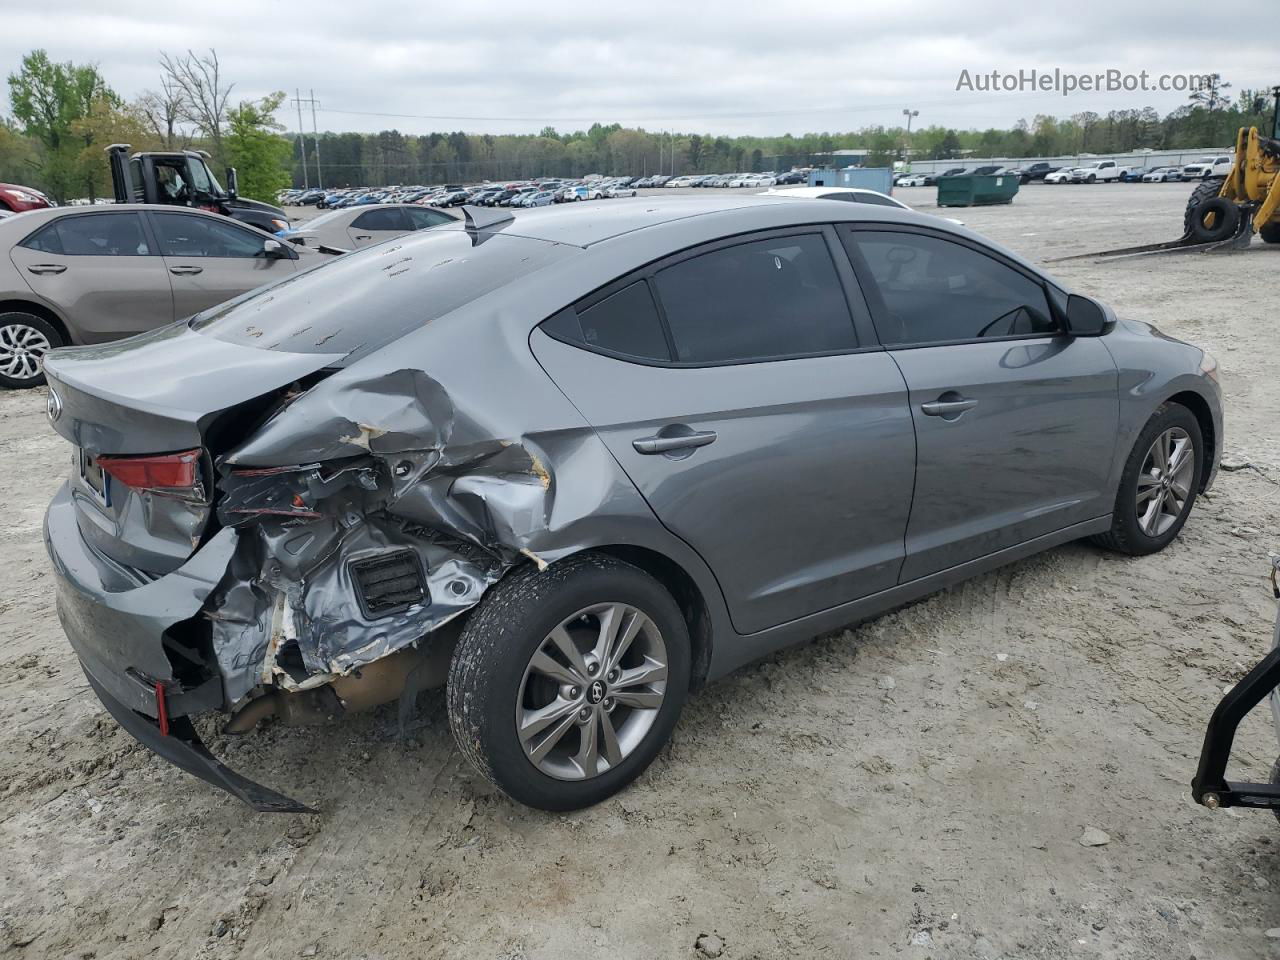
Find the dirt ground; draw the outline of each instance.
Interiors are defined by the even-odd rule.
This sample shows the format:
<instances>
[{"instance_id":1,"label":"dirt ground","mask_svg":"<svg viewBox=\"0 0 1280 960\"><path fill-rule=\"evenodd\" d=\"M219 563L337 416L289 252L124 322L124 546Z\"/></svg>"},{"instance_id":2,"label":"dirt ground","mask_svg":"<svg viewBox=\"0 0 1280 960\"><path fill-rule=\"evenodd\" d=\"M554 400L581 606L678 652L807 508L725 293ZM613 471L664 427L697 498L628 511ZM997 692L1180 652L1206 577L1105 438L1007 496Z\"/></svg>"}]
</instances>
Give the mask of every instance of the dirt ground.
<instances>
[{"instance_id":1,"label":"dirt ground","mask_svg":"<svg viewBox=\"0 0 1280 960\"><path fill-rule=\"evenodd\" d=\"M697 957L700 934L719 937L725 958L1280 958L1280 942L1264 932L1280 926L1280 825L1266 812L1209 812L1193 804L1188 790L1208 715L1225 687L1266 651L1274 608L1265 580L1268 548L1280 546L1275 504L1280 473L1275 305L1280 250L1258 244L1245 254L1057 266L1064 281L1218 355L1228 404L1227 458L1256 467L1222 474L1175 543L1160 555L1135 561L1073 543L744 669L691 700L669 749L633 787L594 810L548 816L514 805L466 768L449 738L440 692L425 695L409 741L399 739L394 707L329 728L271 729L241 741L210 733L210 746L238 770L318 806L318 816L261 816L140 749L105 713L87 687L58 625L40 529L44 507L69 466L70 449L46 426L44 390L0 395L0 484L9 517L0 534L0 954L26 958L472 958L476 960ZM953 211L975 229L1035 259L1178 235L1186 185L1026 186L1011 207ZM1264 778L1278 745L1260 713L1238 741L1236 777ZM899 190L905 201L932 211L933 189ZM1109 844L1082 846L1085 828L1104 830Z\"/></svg>"}]
</instances>

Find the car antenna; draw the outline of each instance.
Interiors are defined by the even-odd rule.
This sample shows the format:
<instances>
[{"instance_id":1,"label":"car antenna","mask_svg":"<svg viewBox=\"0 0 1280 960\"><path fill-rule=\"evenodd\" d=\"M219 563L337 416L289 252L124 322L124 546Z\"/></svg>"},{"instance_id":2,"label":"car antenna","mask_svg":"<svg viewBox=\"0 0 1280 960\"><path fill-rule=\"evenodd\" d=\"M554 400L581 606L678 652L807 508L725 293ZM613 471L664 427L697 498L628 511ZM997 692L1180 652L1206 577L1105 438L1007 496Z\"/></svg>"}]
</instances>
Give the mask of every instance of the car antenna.
<instances>
[{"instance_id":1,"label":"car antenna","mask_svg":"<svg viewBox=\"0 0 1280 960\"><path fill-rule=\"evenodd\" d=\"M498 224L513 220L515 216L507 209L495 209L489 210L469 204L465 204L461 207L468 231L480 230Z\"/></svg>"}]
</instances>

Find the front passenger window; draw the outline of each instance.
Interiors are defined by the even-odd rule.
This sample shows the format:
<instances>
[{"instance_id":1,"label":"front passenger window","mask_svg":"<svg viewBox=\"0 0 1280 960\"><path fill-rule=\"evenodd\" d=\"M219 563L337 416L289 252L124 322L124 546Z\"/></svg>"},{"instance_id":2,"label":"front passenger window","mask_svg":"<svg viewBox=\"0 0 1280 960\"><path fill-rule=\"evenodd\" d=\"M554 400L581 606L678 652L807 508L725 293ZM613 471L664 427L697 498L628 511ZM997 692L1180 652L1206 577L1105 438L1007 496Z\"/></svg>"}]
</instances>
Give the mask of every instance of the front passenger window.
<instances>
[{"instance_id":1,"label":"front passenger window","mask_svg":"<svg viewBox=\"0 0 1280 960\"><path fill-rule=\"evenodd\" d=\"M844 237L862 256L874 281L883 308L875 310L877 331L885 345L911 345L1001 337L1046 335L1057 331L1044 286L994 258L952 241L915 233L880 231L847 231Z\"/></svg>"},{"instance_id":2,"label":"front passenger window","mask_svg":"<svg viewBox=\"0 0 1280 960\"><path fill-rule=\"evenodd\" d=\"M207 217L184 214L163 213L153 215L163 256L175 257L253 258L262 254L265 236Z\"/></svg>"}]
</instances>

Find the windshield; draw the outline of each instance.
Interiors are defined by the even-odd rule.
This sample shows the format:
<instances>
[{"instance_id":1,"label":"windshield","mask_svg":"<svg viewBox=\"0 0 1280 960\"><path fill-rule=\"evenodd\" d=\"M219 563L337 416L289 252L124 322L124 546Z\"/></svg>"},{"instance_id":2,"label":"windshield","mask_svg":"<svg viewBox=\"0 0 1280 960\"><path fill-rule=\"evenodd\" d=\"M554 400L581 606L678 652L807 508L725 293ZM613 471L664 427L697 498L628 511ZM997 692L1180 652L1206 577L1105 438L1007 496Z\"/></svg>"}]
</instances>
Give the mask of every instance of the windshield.
<instances>
[{"instance_id":1,"label":"windshield","mask_svg":"<svg viewBox=\"0 0 1280 960\"><path fill-rule=\"evenodd\" d=\"M347 354L346 362L375 350L485 294L571 254L577 247L498 233L471 234L464 229L442 229L413 234L336 257L311 270L256 290L197 315L189 321L192 330L232 343L287 352Z\"/></svg>"}]
</instances>

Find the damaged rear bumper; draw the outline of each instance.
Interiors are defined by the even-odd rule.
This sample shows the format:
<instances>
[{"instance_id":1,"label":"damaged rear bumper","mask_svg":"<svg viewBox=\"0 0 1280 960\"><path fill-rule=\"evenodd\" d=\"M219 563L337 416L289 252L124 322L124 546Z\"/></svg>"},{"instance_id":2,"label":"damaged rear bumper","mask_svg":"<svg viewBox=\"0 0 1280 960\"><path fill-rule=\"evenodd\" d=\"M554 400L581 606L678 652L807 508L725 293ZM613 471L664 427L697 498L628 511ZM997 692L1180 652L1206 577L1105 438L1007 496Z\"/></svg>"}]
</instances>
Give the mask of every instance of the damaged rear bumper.
<instances>
[{"instance_id":1,"label":"damaged rear bumper","mask_svg":"<svg viewBox=\"0 0 1280 960\"><path fill-rule=\"evenodd\" d=\"M224 573L236 546L237 532L225 529L173 574L145 583L130 582L129 574L91 552L78 530L71 488L65 484L52 501L45 520L44 535L57 580L57 609L61 623L96 695L118 723L142 744L180 768L232 794L260 812L311 812L306 806L243 777L221 764L203 745L188 717L224 706L221 678L213 676L194 686L186 686L176 675L165 649L165 633L175 625L196 616ZM169 732L162 732L160 713ZM162 712L159 689L164 690Z\"/></svg>"},{"instance_id":2,"label":"damaged rear bumper","mask_svg":"<svg viewBox=\"0 0 1280 960\"><path fill-rule=\"evenodd\" d=\"M124 729L145 746L164 759L185 771L235 796L258 812L293 813L315 813L314 809L244 777L222 764L206 749L187 716L169 720L169 734L163 734L157 722L131 709L112 696L100 681L85 666L85 672L91 686L108 711Z\"/></svg>"}]
</instances>

